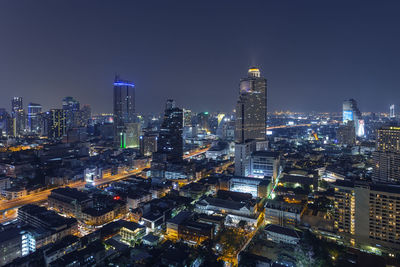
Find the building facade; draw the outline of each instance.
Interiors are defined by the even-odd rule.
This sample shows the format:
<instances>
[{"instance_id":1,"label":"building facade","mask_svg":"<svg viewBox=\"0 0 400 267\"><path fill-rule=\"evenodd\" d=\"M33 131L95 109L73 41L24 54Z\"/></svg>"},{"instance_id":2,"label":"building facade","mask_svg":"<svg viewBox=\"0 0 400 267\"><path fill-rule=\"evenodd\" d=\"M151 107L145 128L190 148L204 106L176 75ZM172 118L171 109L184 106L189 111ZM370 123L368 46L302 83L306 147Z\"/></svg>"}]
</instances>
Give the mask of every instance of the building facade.
<instances>
[{"instance_id":1,"label":"building facade","mask_svg":"<svg viewBox=\"0 0 400 267\"><path fill-rule=\"evenodd\" d=\"M257 68L250 68L248 72L248 77L241 79L239 90L239 98L236 107L236 116L235 139L235 143L244 143L247 139L261 140L265 140L266 138L267 105L267 80L260 75L260 70Z\"/></svg>"},{"instance_id":2,"label":"building facade","mask_svg":"<svg viewBox=\"0 0 400 267\"><path fill-rule=\"evenodd\" d=\"M120 79L117 75L114 82L113 106L114 126L114 138L115 146L121 148L127 148L126 139L127 132L126 125L128 123L135 123L137 119L135 112L135 86L132 82Z\"/></svg>"},{"instance_id":3,"label":"building facade","mask_svg":"<svg viewBox=\"0 0 400 267\"><path fill-rule=\"evenodd\" d=\"M395 185L381 184L355 183L344 181L338 181L333 184L335 194L334 197L334 227L337 233L349 241L354 245L363 245L378 246L384 248L393 249L399 251L400 247L400 187Z\"/></svg>"},{"instance_id":4,"label":"building facade","mask_svg":"<svg viewBox=\"0 0 400 267\"><path fill-rule=\"evenodd\" d=\"M390 127L383 127L377 131L376 150L373 154L374 165L374 169L372 179L376 181L395 183L400 182L400 127L388 126Z\"/></svg>"}]
</instances>

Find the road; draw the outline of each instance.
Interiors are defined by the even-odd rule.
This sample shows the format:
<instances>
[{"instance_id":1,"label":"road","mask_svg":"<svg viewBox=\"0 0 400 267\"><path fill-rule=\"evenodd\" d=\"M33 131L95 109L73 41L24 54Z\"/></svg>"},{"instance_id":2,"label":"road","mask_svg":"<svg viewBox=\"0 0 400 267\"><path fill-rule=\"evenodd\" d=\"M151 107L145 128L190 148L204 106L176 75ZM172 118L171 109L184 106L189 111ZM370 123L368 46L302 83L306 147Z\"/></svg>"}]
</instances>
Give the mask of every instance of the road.
<instances>
[{"instance_id":1,"label":"road","mask_svg":"<svg viewBox=\"0 0 400 267\"><path fill-rule=\"evenodd\" d=\"M202 149L198 149L191 151L190 152L190 153L183 156L183 159L187 159L204 153L208 151L210 149L211 145L207 145L206 147Z\"/></svg>"},{"instance_id":2,"label":"road","mask_svg":"<svg viewBox=\"0 0 400 267\"><path fill-rule=\"evenodd\" d=\"M25 196L17 199L1 202L0 207L0 214L7 210L17 208L24 205L39 202L45 200L51 192L54 189L63 187L68 186L72 188L81 188L85 186L86 182L82 181L78 181L61 186L45 190ZM129 172L108 177L101 180L95 181L94 185L96 186L102 184L111 182L123 179L135 174L140 173L145 167L135 170Z\"/></svg>"},{"instance_id":3,"label":"road","mask_svg":"<svg viewBox=\"0 0 400 267\"><path fill-rule=\"evenodd\" d=\"M27 204L31 204L45 200L51 192L54 189L63 187L68 186L72 188L83 188L87 182L84 181L75 182L61 186L45 190L22 197L17 199L0 202L0 213L2 214L4 211L17 208ZM147 166L131 171L121 174L114 175L94 182L94 186L95 186L120 180L139 173L144 169L150 167L148 164ZM199 149L192 151L188 154L183 156L184 159L199 155L206 152L210 148L210 144L205 148Z\"/></svg>"}]
</instances>

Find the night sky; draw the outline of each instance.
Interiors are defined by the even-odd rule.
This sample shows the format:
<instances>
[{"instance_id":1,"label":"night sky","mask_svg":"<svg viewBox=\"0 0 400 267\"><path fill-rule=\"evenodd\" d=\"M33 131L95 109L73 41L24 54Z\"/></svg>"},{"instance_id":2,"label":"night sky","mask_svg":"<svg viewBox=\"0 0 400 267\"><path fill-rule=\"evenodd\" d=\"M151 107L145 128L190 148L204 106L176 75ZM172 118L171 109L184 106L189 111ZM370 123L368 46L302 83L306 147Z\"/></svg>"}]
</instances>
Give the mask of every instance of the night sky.
<instances>
[{"instance_id":1,"label":"night sky","mask_svg":"<svg viewBox=\"0 0 400 267\"><path fill-rule=\"evenodd\" d=\"M137 111L141 113L162 112L166 98L175 98L179 106L199 111L233 111L238 94L239 79L247 74L247 67L257 64L268 81L268 111L279 110L308 111L340 111L342 102L345 98L356 98L362 111L388 111L390 103L400 105L400 1L286 1L282 0L266 1L149 1L29 0L0 0L0 107L10 108L11 96L23 96L25 107L29 101L39 103L46 109L60 107L62 98L68 95L75 97L83 104L91 104L93 112L112 112L112 83L116 72L124 78L135 82L137 95Z\"/></svg>"}]
</instances>

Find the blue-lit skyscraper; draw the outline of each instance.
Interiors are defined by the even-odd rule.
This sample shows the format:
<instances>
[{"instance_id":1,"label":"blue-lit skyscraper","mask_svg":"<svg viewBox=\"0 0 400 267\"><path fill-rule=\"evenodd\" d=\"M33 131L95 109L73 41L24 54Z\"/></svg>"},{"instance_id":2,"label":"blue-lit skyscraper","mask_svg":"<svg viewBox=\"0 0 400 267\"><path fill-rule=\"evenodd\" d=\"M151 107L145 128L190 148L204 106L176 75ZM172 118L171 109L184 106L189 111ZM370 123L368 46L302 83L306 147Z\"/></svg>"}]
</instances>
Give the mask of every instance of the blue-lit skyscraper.
<instances>
[{"instance_id":1,"label":"blue-lit skyscraper","mask_svg":"<svg viewBox=\"0 0 400 267\"><path fill-rule=\"evenodd\" d=\"M120 79L117 75L114 82L113 106L114 124L114 139L116 146L122 148L126 148L127 146L126 137L127 139L127 129L126 124L131 123L136 123L137 119L135 112L135 87L134 83L129 81Z\"/></svg>"}]
</instances>

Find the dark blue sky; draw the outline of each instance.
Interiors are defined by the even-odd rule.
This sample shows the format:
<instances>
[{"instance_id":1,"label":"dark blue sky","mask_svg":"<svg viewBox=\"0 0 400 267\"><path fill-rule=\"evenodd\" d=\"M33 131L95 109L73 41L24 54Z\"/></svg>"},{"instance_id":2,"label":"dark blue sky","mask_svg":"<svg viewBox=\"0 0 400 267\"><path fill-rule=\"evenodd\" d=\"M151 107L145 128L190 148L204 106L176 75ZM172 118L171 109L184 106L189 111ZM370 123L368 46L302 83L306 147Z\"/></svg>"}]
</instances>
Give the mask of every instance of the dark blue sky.
<instances>
[{"instance_id":1,"label":"dark blue sky","mask_svg":"<svg viewBox=\"0 0 400 267\"><path fill-rule=\"evenodd\" d=\"M137 86L137 112L161 112L166 98L174 98L180 106L199 111L231 111L234 107L238 92L238 80L245 75L250 65L257 64L268 81L268 110L323 111L339 111L343 100L347 98L356 98L362 111L387 111L390 103L400 104L400 1L277 1L173 1L67 0L63 1L1 0L0 8L0 107L10 108L11 96L23 96L25 104L35 102L43 104L45 109L61 106L61 99L68 95L76 97L82 104L87 103L91 105L94 112L112 112L112 84L115 73L120 73L123 78L133 80Z\"/></svg>"}]
</instances>

